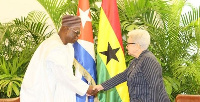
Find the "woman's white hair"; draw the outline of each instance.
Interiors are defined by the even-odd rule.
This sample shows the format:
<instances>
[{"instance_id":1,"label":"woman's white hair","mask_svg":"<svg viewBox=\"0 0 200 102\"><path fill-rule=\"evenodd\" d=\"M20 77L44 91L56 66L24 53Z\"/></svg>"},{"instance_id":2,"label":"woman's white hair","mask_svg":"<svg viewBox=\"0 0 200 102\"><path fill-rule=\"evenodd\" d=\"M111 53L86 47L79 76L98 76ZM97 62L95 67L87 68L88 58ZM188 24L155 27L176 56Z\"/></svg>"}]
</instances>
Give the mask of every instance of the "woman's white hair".
<instances>
[{"instance_id":1,"label":"woman's white hair","mask_svg":"<svg viewBox=\"0 0 200 102\"><path fill-rule=\"evenodd\" d=\"M132 39L133 43L137 43L138 44L145 50L149 47L150 41L150 35L149 34L146 30L136 29L134 30L133 30L128 33L128 37Z\"/></svg>"}]
</instances>

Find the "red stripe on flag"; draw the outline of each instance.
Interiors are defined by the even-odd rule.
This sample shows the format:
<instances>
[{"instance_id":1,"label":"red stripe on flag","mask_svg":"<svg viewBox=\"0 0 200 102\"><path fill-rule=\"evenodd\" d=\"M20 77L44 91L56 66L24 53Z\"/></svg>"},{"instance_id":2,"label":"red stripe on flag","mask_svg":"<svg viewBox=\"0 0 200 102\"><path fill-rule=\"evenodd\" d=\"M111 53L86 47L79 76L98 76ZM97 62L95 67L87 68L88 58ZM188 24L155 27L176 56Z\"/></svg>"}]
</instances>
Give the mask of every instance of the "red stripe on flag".
<instances>
[{"instance_id":1,"label":"red stripe on flag","mask_svg":"<svg viewBox=\"0 0 200 102\"><path fill-rule=\"evenodd\" d=\"M102 0L102 8L104 11L114 31L117 37L123 51L124 53L124 49L123 46L121 33L120 22L119 18L117 5L116 0Z\"/></svg>"},{"instance_id":2,"label":"red stripe on flag","mask_svg":"<svg viewBox=\"0 0 200 102\"><path fill-rule=\"evenodd\" d=\"M93 43L93 36L92 25L91 21L86 21L85 26L84 24L84 29L82 25L81 26L81 34L79 38L80 39L88 41ZM85 11L89 9L89 1L87 0L79 0L79 1L78 7L77 16L81 16L80 15L79 7L82 11ZM91 19L91 16L90 11L88 15Z\"/></svg>"}]
</instances>

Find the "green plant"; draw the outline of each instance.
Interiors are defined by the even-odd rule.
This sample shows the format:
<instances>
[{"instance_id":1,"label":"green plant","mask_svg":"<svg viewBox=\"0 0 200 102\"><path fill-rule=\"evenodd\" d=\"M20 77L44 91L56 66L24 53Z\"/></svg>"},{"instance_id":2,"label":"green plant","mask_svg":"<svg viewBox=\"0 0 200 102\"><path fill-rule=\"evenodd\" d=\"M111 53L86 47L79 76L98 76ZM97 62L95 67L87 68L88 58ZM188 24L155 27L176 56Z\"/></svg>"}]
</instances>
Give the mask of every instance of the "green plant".
<instances>
[{"instance_id":1,"label":"green plant","mask_svg":"<svg viewBox=\"0 0 200 102\"><path fill-rule=\"evenodd\" d=\"M119 0L118 4L119 6L120 18L122 26L122 31L125 35L129 31L133 29L140 28L145 29L149 31L151 35L151 44L149 49L155 54L163 69L163 77L167 92L172 102L175 99L176 95L181 93L194 94L198 94L199 87L192 87L195 86L199 86L199 79L198 74L199 68L196 63L197 59L193 60L192 56L200 56L200 55L196 53L191 55L188 50L195 50L199 51L199 26L200 10L198 7L197 9L193 8L193 10L185 14L181 14L182 9L187 1L183 0L152 0ZM126 56L126 59L130 58Z\"/></svg>"},{"instance_id":2,"label":"green plant","mask_svg":"<svg viewBox=\"0 0 200 102\"><path fill-rule=\"evenodd\" d=\"M172 101L175 99L176 95L181 93L196 94L199 92L199 87L192 87L195 86L199 86L199 78L198 73L192 74L190 70L191 69L198 71L199 69L198 64L200 53L199 54L200 44L200 33L199 29L200 8L194 9L193 7L193 11L189 12L185 14L181 14L182 9L186 4L186 0L117 0L121 25L122 33L124 41L123 42L124 48L126 45L126 35L130 30L138 28L147 29L150 33L152 38L151 41L152 42L149 49L155 54L163 69L163 77L167 92L169 96ZM59 28L61 19L61 15L65 14L66 12L70 14L76 15L77 7L78 0L68 0L65 3L64 0L38 0L43 6L49 14L57 29ZM95 47L96 45L97 36L98 32L99 12L100 8L96 7L95 2L100 0L90 0L91 15L92 17L93 32L95 40ZM125 55L127 66L132 58L133 57L128 56L125 50ZM194 54L190 54L188 50L192 48L198 52ZM189 89L191 90L184 90Z\"/></svg>"},{"instance_id":3,"label":"green plant","mask_svg":"<svg viewBox=\"0 0 200 102\"><path fill-rule=\"evenodd\" d=\"M44 39L52 34L52 31L47 32L48 25L46 25L46 17L43 12L39 12L33 11L35 12L30 12L28 16L27 17L23 17L20 19L16 19L12 22L5 24L1 24L0 27L0 35L3 35L0 42L3 44L0 47L0 94L1 98L7 98L19 96L20 89L23 78L25 72L32 55L38 46Z\"/></svg>"},{"instance_id":4,"label":"green plant","mask_svg":"<svg viewBox=\"0 0 200 102\"><path fill-rule=\"evenodd\" d=\"M12 58L8 59L4 58L6 57L1 57L0 62L2 74L0 76L1 81L0 82L0 88L2 93L1 97L14 97L19 96L20 87L22 82L23 76L25 72L27 66L30 60L30 57L33 51L33 49L25 49L21 52L15 52L15 54L13 54ZM14 90L14 94L13 92Z\"/></svg>"}]
</instances>

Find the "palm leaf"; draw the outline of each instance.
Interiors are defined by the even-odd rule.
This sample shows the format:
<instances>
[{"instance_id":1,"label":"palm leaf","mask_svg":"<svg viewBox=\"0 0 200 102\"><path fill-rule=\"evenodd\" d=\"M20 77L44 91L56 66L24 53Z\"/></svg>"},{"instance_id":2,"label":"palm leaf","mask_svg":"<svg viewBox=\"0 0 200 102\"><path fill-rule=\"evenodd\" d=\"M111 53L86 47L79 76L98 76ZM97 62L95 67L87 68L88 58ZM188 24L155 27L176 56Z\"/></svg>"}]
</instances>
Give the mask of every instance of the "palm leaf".
<instances>
[{"instance_id":1,"label":"palm leaf","mask_svg":"<svg viewBox=\"0 0 200 102\"><path fill-rule=\"evenodd\" d=\"M148 26L152 26L158 28L160 27L163 28L163 24L162 20L159 19L159 15L154 11L149 11L151 12L145 12L147 13L143 14L145 24Z\"/></svg>"},{"instance_id":2,"label":"palm leaf","mask_svg":"<svg viewBox=\"0 0 200 102\"><path fill-rule=\"evenodd\" d=\"M13 83L11 82L9 82L8 85L7 92L7 96L10 98L12 94L12 87Z\"/></svg>"},{"instance_id":3,"label":"palm leaf","mask_svg":"<svg viewBox=\"0 0 200 102\"><path fill-rule=\"evenodd\" d=\"M195 22L199 20L200 16L200 7L198 8L197 8L192 11L190 11L182 15L181 14L181 19L183 26L187 26L190 25L191 26L195 24L192 22ZM193 23L192 25L190 24Z\"/></svg>"},{"instance_id":4,"label":"palm leaf","mask_svg":"<svg viewBox=\"0 0 200 102\"><path fill-rule=\"evenodd\" d=\"M57 32L60 27L61 23L61 19L62 15L66 13L66 8L68 7L73 9L74 5L75 4L71 2L73 1L67 0L68 1L64 0L37 0L45 9L48 13L50 17L54 24L54 27L55 25ZM66 5L70 5L71 3L71 6L70 7ZM76 5L75 7L77 7Z\"/></svg>"},{"instance_id":5,"label":"palm leaf","mask_svg":"<svg viewBox=\"0 0 200 102\"><path fill-rule=\"evenodd\" d=\"M5 33L5 29L3 25L0 23L0 44L2 41L3 37Z\"/></svg>"},{"instance_id":6,"label":"palm leaf","mask_svg":"<svg viewBox=\"0 0 200 102\"><path fill-rule=\"evenodd\" d=\"M15 83L13 81L12 85L12 89L15 93L18 97L20 92L19 89Z\"/></svg>"},{"instance_id":7,"label":"palm leaf","mask_svg":"<svg viewBox=\"0 0 200 102\"><path fill-rule=\"evenodd\" d=\"M36 17L34 16L28 16L28 18L22 17L24 18L18 19L18 18L14 20L17 30L18 28L17 32L14 33L16 33L23 32L28 35L29 34L31 34L33 39L32 38L33 42L35 42L37 44L41 43L41 41L43 41L46 37L47 35L51 35L53 32L53 30L46 34L45 34L47 31L48 25L47 25L43 22L38 22L41 21L45 21L47 18L44 17L44 15L40 16L44 18L45 19L31 19L31 17ZM33 22L31 21L30 23L30 20L39 21L37 22ZM31 13L30 15L35 15ZM36 14L37 16L37 13Z\"/></svg>"},{"instance_id":8,"label":"palm leaf","mask_svg":"<svg viewBox=\"0 0 200 102\"><path fill-rule=\"evenodd\" d=\"M46 22L48 18L46 14L44 12L38 11L33 11L29 12L27 17L27 21L36 22Z\"/></svg>"}]
</instances>

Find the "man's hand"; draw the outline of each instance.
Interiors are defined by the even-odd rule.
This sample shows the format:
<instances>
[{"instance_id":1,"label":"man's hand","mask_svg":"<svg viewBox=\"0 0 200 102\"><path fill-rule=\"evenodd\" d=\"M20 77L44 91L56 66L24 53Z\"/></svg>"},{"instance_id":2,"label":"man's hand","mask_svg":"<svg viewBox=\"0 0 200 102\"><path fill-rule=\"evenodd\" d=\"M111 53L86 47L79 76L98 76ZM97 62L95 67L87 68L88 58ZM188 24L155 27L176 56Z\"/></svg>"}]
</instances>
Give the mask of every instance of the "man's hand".
<instances>
[{"instance_id":1,"label":"man's hand","mask_svg":"<svg viewBox=\"0 0 200 102\"><path fill-rule=\"evenodd\" d=\"M86 94L89 96L93 95L91 96L93 96L97 95L98 91L99 90L94 89L92 85L90 85L88 89Z\"/></svg>"}]
</instances>

